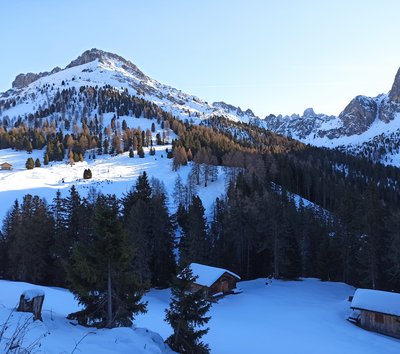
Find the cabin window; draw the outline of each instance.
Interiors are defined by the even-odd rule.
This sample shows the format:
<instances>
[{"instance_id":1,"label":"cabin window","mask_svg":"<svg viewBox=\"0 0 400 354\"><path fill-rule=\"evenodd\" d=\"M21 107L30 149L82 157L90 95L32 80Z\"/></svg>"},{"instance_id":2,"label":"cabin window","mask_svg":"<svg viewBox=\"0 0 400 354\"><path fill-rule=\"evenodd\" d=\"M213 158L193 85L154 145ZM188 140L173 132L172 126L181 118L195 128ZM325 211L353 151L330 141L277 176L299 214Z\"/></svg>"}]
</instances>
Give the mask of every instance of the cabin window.
<instances>
[{"instance_id":1,"label":"cabin window","mask_svg":"<svg viewBox=\"0 0 400 354\"><path fill-rule=\"evenodd\" d=\"M375 313L375 322L378 323L384 323L384 318L383 314L377 313Z\"/></svg>"}]
</instances>

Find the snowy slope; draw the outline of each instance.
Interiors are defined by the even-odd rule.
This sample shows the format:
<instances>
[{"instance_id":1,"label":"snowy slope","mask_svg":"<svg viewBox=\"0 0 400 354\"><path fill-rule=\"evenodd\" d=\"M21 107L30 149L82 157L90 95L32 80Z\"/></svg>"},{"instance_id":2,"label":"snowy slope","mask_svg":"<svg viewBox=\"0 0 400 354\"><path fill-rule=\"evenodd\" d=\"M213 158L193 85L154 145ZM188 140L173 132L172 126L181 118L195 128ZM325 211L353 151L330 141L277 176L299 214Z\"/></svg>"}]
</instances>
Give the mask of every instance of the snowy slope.
<instances>
[{"instance_id":1,"label":"snowy slope","mask_svg":"<svg viewBox=\"0 0 400 354\"><path fill-rule=\"evenodd\" d=\"M283 281L273 280L271 284L265 286L265 278L237 283L237 287L243 290L242 294L226 296L211 308L210 314L212 318L209 324L210 330L203 340L210 345L212 353L223 354L241 354L245 353L260 354L374 354L399 354L400 340L364 330L346 321L350 311L350 304L347 300L349 295L353 295L355 289L343 283L322 282L315 279L306 279L302 281ZM164 315L164 309L168 307L170 294L169 290L153 290L144 297L148 302L149 313L137 318L138 325L155 329L164 337L171 335L171 328L162 319Z\"/></svg>"},{"instance_id":2,"label":"snowy slope","mask_svg":"<svg viewBox=\"0 0 400 354\"><path fill-rule=\"evenodd\" d=\"M164 183L169 199L171 211L175 208L172 196L175 180L180 174L182 181L186 181L191 168L190 164L182 167L176 172L172 172L172 161L166 158L165 150L166 146L156 148L156 156L150 156L145 148L146 157L142 159L136 156L132 160L127 153L113 157L106 155L99 156L96 160L88 160L71 166L63 162L56 162L31 170L26 170L25 163L27 157L43 157L43 151L35 151L30 155L26 153L16 152L9 149L0 151L0 161L6 160L14 165L13 171L0 171L0 220L2 220L6 213L11 207L16 198L21 201L23 196L28 193L44 197L49 204L55 196L57 189L61 191L62 196L67 196L71 186L75 185L81 196L86 196L92 186L104 194L115 194L120 198L134 186L137 178L145 170L150 179L155 177ZM218 180L205 187L199 186L198 193L206 209L206 214L210 216L215 199L225 192L225 180L224 171L220 169ZM85 168L91 168L93 179L87 180L82 179Z\"/></svg>"},{"instance_id":3,"label":"snowy slope","mask_svg":"<svg viewBox=\"0 0 400 354\"><path fill-rule=\"evenodd\" d=\"M7 322L10 326L0 341L0 352L4 353L6 341L17 327L27 323L26 333L24 337L23 346L28 346L37 340L40 345L35 347L33 352L47 354L73 353L74 349L76 353L88 354L147 353L173 353L168 347L164 345L163 340L159 335L144 328L119 328L98 330L73 324L65 318L70 313L79 310L78 304L71 293L66 289L44 287L26 283L0 280L0 333L11 312L12 318ZM45 292L45 298L43 306L43 322L37 321L33 323L30 314L13 312L21 294L28 289L39 290Z\"/></svg>"}]
</instances>

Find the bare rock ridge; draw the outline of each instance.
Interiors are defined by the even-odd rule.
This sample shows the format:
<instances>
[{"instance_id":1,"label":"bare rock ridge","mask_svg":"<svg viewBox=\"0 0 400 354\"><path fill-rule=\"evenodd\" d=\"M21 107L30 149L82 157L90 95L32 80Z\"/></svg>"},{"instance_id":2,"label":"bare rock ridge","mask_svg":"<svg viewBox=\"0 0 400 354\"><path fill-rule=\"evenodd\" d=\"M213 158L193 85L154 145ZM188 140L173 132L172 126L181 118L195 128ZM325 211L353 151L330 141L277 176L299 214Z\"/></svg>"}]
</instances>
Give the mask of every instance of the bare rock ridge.
<instances>
[{"instance_id":1,"label":"bare rock ridge","mask_svg":"<svg viewBox=\"0 0 400 354\"><path fill-rule=\"evenodd\" d=\"M107 52L94 48L84 52L80 56L65 67L65 69L71 68L80 65L86 64L95 60L98 59L100 63L106 64L112 61L116 61L121 63L122 68L134 75L140 80L144 80L149 79L144 73L140 71L136 65L129 61L116 54ZM15 79L12 84L12 87L16 89L20 89L27 86L31 83L43 77L59 72L64 69L57 67L49 72L33 73L21 74L17 75Z\"/></svg>"},{"instance_id":2,"label":"bare rock ridge","mask_svg":"<svg viewBox=\"0 0 400 354\"><path fill-rule=\"evenodd\" d=\"M368 128L376 118L378 109L376 99L364 96L356 96L345 108L340 114L338 118L343 122L343 128L341 133L348 136L356 134L360 134L368 129Z\"/></svg>"},{"instance_id":3,"label":"bare rock ridge","mask_svg":"<svg viewBox=\"0 0 400 354\"><path fill-rule=\"evenodd\" d=\"M61 68L57 67L54 68L54 69L49 72L42 72L37 74L35 73L20 74L16 76L15 80L12 83L12 88L14 88L19 89L27 86L31 83L41 78L58 72L62 70Z\"/></svg>"},{"instance_id":4,"label":"bare rock ridge","mask_svg":"<svg viewBox=\"0 0 400 354\"><path fill-rule=\"evenodd\" d=\"M212 105L213 107L222 109L228 112L234 113L235 114L240 117L242 117L245 115L249 116L250 117L257 118L251 109L247 109L246 111L241 111L243 110L239 107L234 106L230 104L228 104L222 101L218 101L220 102L213 102Z\"/></svg>"},{"instance_id":5,"label":"bare rock ridge","mask_svg":"<svg viewBox=\"0 0 400 354\"><path fill-rule=\"evenodd\" d=\"M389 97L390 101L397 103L400 103L400 67L395 77L394 84L393 82L392 89L390 90Z\"/></svg>"},{"instance_id":6,"label":"bare rock ridge","mask_svg":"<svg viewBox=\"0 0 400 354\"><path fill-rule=\"evenodd\" d=\"M290 116L274 115L269 115L265 117L265 124L267 128L275 132L290 136L294 136L300 139L311 141L315 138L324 138L333 139L345 136L359 135L368 130L375 121L381 121L388 123L393 120L400 111L400 68L396 75L391 89L388 94L381 94L375 97L369 97L360 95L353 98L350 102L339 115L338 117L321 114L317 114L310 108L306 109L302 116L295 114ZM337 124L330 124L336 120Z\"/></svg>"},{"instance_id":7,"label":"bare rock ridge","mask_svg":"<svg viewBox=\"0 0 400 354\"><path fill-rule=\"evenodd\" d=\"M141 71L139 69L136 65L129 61L118 55L113 53L107 52L94 48L89 50L88 50L83 53L76 59L66 66L65 70L66 69L81 65L86 64L95 60L98 59L101 63L106 64L110 62L110 61L119 62L122 64L122 68L133 74L141 80L145 80L149 78Z\"/></svg>"}]
</instances>

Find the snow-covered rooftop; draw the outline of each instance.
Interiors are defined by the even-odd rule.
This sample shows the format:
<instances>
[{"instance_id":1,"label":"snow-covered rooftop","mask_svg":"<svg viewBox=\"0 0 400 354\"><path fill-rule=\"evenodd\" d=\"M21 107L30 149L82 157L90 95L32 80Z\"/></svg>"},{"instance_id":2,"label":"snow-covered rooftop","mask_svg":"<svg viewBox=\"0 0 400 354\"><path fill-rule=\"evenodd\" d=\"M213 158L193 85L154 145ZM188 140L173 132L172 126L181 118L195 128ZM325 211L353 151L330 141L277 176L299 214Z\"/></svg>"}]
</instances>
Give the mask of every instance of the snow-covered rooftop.
<instances>
[{"instance_id":1,"label":"snow-covered rooftop","mask_svg":"<svg viewBox=\"0 0 400 354\"><path fill-rule=\"evenodd\" d=\"M351 308L355 309L359 309L371 311L378 312L391 315L400 316L400 294L396 293L366 289L357 289L355 293L351 304Z\"/></svg>"},{"instance_id":2,"label":"snow-covered rooftop","mask_svg":"<svg viewBox=\"0 0 400 354\"><path fill-rule=\"evenodd\" d=\"M228 273L233 276L240 280L241 278L236 274L228 270L220 268L209 266L204 265L196 263L192 263L189 267L192 269L193 276L197 277L195 283L201 285L209 287L225 273Z\"/></svg>"},{"instance_id":3,"label":"snow-covered rooftop","mask_svg":"<svg viewBox=\"0 0 400 354\"><path fill-rule=\"evenodd\" d=\"M30 290L25 290L22 295L23 295L25 300L29 301L36 297L45 296L45 292L43 290L39 289L28 289Z\"/></svg>"}]
</instances>

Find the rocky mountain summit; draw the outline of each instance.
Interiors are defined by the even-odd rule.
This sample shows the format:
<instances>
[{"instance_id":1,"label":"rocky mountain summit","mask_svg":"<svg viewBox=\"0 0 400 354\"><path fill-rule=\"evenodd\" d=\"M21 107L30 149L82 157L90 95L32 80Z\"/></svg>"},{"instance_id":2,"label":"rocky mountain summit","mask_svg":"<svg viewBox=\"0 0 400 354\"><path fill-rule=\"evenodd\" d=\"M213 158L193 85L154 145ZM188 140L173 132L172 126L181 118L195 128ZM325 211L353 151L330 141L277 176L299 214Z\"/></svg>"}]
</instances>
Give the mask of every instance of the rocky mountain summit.
<instances>
[{"instance_id":1,"label":"rocky mountain summit","mask_svg":"<svg viewBox=\"0 0 400 354\"><path fill-rule=\"evenodd\" d=\"M270 130L299 140L303 142L318 146L324 146L332 148L337 148L381 162L399 164L397 156L400 152L397 142L393 140L400 135L400 68L388 94L381 94L375 97L369 97L361 95L354 97L337 117L323 114L316 114L312 108L306 109L302 115L294 114L290 116L274 115L268 115L263 121L264 127Z\"/></svg>"},{"instance_id":2,"label":"rocky mountain summit","mask_svg":"<svg viewBox=\"0 0 400 354\"><path fill-rule=\"evenodd\" d=\"M250 109L243 111L238 107L222 102L211 104L193 95L187 94L170 86L162 84L146 75L133 63L116 54L94 48L84 52L63 69L57 67L50 71L37 74L33 73L19 74L13 82L11 89L4 93L0 94L0 98L12 99L18 96L18 103L24 103L33 93L36 97L38 90L42 91L47 84L47 100L56 93L49 89L49 87L57 87L62 88L86 86L102 86L107 85L128 91L132 95L139 96L155 103L163 109L176 115L180 116L184 119L188 118L200 121L212 116L224 116L232 120L249 122L254 119L258 119ZM24 108L17 113L29 113Z\"/></svg>"}]
</instances>

